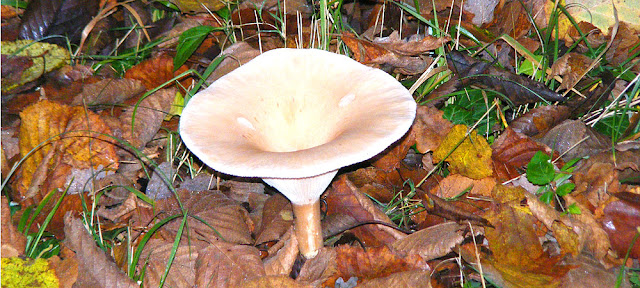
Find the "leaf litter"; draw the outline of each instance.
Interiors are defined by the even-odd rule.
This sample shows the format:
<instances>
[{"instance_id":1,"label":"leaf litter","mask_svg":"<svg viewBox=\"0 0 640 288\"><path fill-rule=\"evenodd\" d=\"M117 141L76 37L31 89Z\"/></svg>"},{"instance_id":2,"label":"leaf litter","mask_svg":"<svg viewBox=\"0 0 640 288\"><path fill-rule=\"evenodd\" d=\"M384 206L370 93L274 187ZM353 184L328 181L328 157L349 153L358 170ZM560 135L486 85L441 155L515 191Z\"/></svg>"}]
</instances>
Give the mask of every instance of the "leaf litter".
<instances>
[{"instance_id":1,"label":"leaf litter","mask_svg":"<svg viewBox=\"0 0 640 288\"><path fill-rule=\"evenodd\" d=\"M53 44L30 44L52 52L17 52L4 49L7 43L24 47L9 30L18 26L3 26L3 52L3 143L2 257L24 257L33 238L40 237L38 253L45 255L62 287L123 287L154 286L187 287L459 287L466 280L477 286L486 279L498 287L612 287L620 270L637 278L637 263L624 257L629 250L631 259L639 257L638 244L632 245L637 234L639 156L636 94L638 32L623 14L616 28L582 22L570 26L561 15L557 44L553 35L527 36L553 23L553 7L541 2L453 1L407 1L400 3L347 3L326 8L333 11L330 49L392 74L412 91L420 104L414 124L406 136L370 161L341 170L323 196L323 235L325 245L314 259L299 257L290 202L255 179L238 179L208 169L186 149L176 136L179 110L196 91L191 88L204 87L267 50L284 47L317 47L319 27L312 16L316 8L300 1L287 1L286 13L277 2L242 1L237 8L218 2L174 1L175 7L160 8L135 2L128 7L103 0L108 12L96 25L89 23L87 39L75 39L78 27L58 26L85 50L70 53ZM203 24L208 31L180 67L174 67L180 35L189 36ZM530 164L537 152L549 158L549 182L533 184L525 174L539 172ZM44 33L57 33L51 23L31 19L35 7L3 13L3 22L21 14ZM550 189L555 195L548 204L539 197L540 189ZM152 19L150 11L175 11L169 18ZM145 27L141 33L118 28L135 23ZM565 195L559 192L561 180L576 187ZM598 47L610 42L611 48L598 60ZM540 53L558 44L558 55ZM119 37L127 38L122 45L110 46ZM611 112L603 104L621 103ZM338 19L354 29L339 29ZM157 35L169 35L161 44ZM599 63L594 71L588 71L592 63ZM471 124L463 118L475 114ZM455 104L466 97L468 105ZM611 118L612 113L629 117ZM67 187L59 206L55 205Z\"/></svg>"}]
</instances>

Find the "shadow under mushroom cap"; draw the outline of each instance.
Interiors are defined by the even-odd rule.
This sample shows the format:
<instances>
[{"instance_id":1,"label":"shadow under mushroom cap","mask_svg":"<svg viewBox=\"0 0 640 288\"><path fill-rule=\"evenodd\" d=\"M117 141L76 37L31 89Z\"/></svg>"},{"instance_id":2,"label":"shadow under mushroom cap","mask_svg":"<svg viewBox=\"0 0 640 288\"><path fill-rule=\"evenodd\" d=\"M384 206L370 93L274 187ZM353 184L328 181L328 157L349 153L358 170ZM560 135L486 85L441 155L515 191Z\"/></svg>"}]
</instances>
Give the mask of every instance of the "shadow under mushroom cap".
<instances>
[{"instance_id":1,"label":"shadow under mushroom cap","mask_svg":"<svg viewBox=\"0 0 640 288\"><path fill-rule=\"evenodd\" d=\"M318 175L371 158L404 135L411 125L415 116L416 104L407 89L385 72L365 66L345 56L315 49L292 49L282 48L266 52L221 78L192 98L182 112L180 127L181 136L188 148L206 164L217 171L237 176L271 178L300 178Z\"/></svg>"}]
</instances>

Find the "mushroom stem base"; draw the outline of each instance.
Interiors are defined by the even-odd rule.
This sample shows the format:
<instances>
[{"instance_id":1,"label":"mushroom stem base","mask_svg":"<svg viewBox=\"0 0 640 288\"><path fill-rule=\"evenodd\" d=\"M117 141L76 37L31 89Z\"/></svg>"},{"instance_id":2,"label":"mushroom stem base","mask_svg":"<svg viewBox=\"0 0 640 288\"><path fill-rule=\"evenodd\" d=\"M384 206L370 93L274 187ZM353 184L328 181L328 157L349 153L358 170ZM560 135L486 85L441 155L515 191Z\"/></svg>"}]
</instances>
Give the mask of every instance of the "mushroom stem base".
<instances>
[{"instance_id":1,"label":"mushroom stem base","mask_svg":"<svg viewBox=\"0 0 640 288\"><path fill-rule=\"evenodd\" d=\"M296 237L298 241L300 253L307 259L313 258L317 255L318 251L323 245L320 211L320 201L316 200L314 203L298 205L293 204L293 211L295 218L294 222Z\"/></svg>"}]
</instances>

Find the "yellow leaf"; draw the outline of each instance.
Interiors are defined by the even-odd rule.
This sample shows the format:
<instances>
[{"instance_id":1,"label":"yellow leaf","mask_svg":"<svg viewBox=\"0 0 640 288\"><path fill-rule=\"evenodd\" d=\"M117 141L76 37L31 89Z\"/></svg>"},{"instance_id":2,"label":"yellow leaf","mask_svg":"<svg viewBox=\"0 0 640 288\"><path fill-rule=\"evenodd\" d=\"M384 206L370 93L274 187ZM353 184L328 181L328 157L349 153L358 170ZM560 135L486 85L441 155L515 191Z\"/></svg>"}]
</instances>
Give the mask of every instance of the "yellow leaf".
<instances>
[{"instance_id":1,"label":"yellow leaf","mask_svg":"<svg viewBox=\"0 0 640 288\"><path fill-rule=\"evenodd\" d=\"M455 125L432 155L435 162L446 161L450 164L449 169L452 173L457 173L473 179L481 179L492 175L492 171L491 148L483 137L479 137L474 130L466 138L467 126L463 125Z\"/></svg>"},{"instance_id":2,"label":"yellow leaf","mask_svg":"<svg viewBox=\"0 0 640 288\"><path fill-rule=\"evenodd\" d=\"M52 71L62 66L71 58L68 50L54 44L42 42L34 42L31 40L18 40L13 42L3 41L0 47L2 55L15 56L23 56L27 57L34 62L32 66L24 70L18 82L8 81L2 81L2 92L8 92L22 85L35 80L47 72Z\"/></svg>"}]
</instances>

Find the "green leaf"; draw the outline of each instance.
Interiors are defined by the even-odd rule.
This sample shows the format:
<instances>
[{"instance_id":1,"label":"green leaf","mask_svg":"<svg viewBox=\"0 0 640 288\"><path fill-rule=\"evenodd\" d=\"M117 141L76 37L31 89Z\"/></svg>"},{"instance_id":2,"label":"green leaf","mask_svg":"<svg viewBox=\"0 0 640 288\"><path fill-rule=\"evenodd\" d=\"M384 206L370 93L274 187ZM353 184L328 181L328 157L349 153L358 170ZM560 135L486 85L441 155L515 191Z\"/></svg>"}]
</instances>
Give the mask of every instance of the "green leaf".
<instances>
[{"instance_id":1,"label":"green leaf","mask_svg":"<svg viewBox=\"0 0 640 288\"><path fill-rule=\"evenodd\" d=\"M550 156L538 150L527 166L527 179L532 183L536 185L545 185L549 183L554 180L555 174L554 167L551 161Z\"/></svg>"},{"instance_id":2,"label":"green leaf","mask_svg":"<svg viewBox=\"0 0 640 288\"><path fill-rule=\"evenodd\" d=\"M547 191L540 196L540 200L544 202L545 203L549 204L553 198L555 194L551 190L547 189L544 189Z\"/></svg>"},{"instance_id":3,"label":"green leaf","mask_svg":"<svg viewBox=\"0 0 640 288\"><path fill-rule=\"evenodd\" d=\"M556 194L560 196L564 196L572 192L575 188L575 184L573 183L566 183L556 188Z\"/></svg>"},{"instance_id":4,"label":"green leaf","mask_svg":"<svg viewBox=\"0 0 640 288\"><path fill-rule=\"evenodd\" d=\"M566 208L568 210L565 210L571 214L578 215L582 214L581 213L581 211L579 207L574 203L572 204Z\"/></svg>"},{"instance_id":5,"label":"green leaf","mask_svg":"<svg viewBox=\"0 0 640 288\"><path fill-rule=\"evenodd\" d=\"M206 26L198 26L187 30L180 35L178 45L176 49L177 51L176 55L174 58L174 70L176 70L186 62L187 60L196 50L202 43L208 34L214 31L222 29L218 27Z\"/></svg>"}]
</instances>

